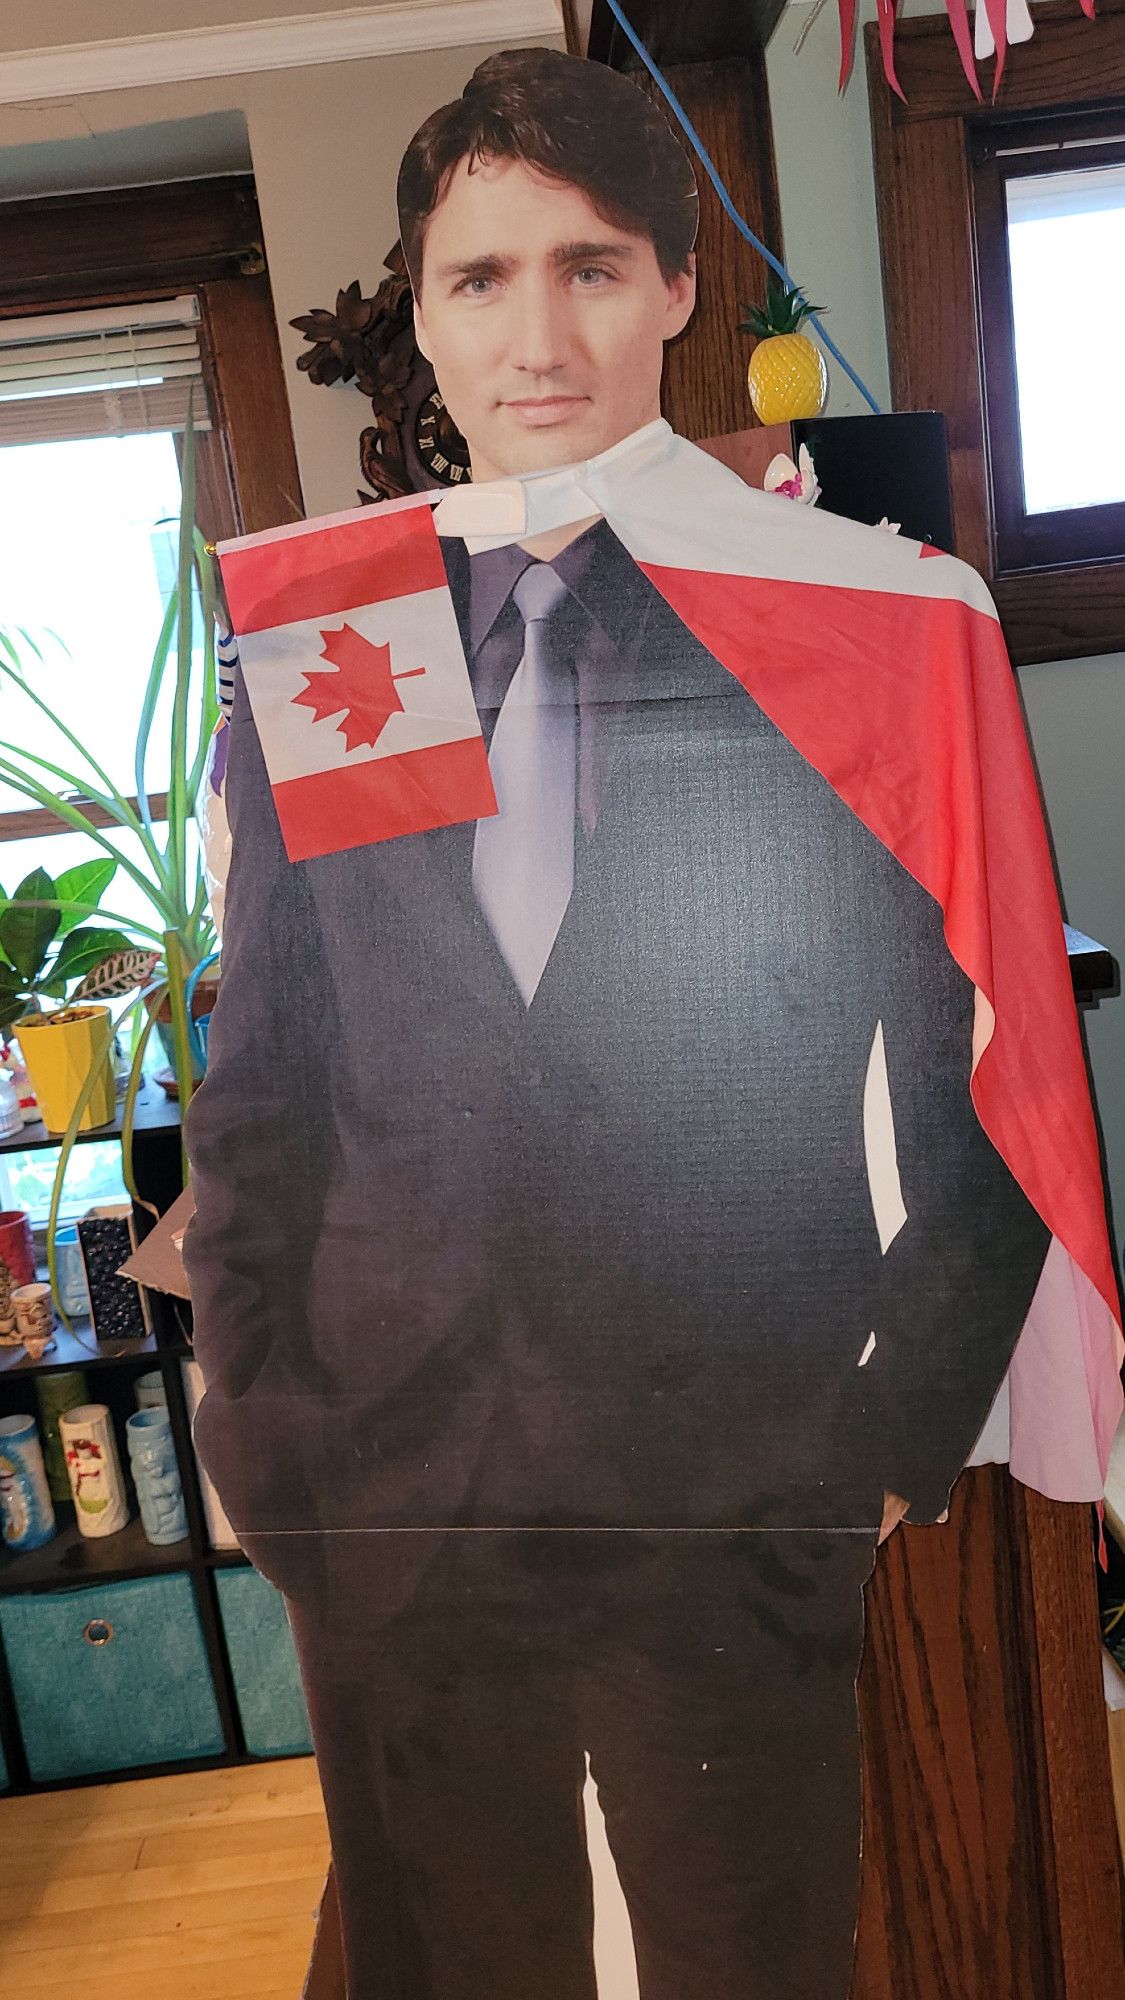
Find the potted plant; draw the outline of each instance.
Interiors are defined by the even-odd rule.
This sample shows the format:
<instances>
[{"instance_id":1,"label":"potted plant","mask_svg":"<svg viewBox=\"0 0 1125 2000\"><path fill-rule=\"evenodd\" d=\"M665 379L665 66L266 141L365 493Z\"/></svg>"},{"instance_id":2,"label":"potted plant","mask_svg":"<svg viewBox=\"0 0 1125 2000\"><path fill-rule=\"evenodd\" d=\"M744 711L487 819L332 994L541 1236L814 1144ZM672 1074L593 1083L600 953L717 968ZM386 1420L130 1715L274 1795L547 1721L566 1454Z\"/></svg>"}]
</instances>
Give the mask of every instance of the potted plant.
<instances>
[{"instance_id":1,"label":"potted plant","mask_svg":"<svg viewBox=\"0 0 1125 2000\"><path fill-rule=\"evenodd\" d=\"M85 923L77 912L96 907L116 872L117 863L107 857L80 863L54 880L42 867L31 872L8 900L0 890L0 1036L15 1027L47 1130L64 1133L88 1073L96 1071L97 1081L80 1117L79 1129L91 1129L113 1118L115 1095L111 1056L114 1030L107 1000L148 984L160 957L157 952L137 947L123 929ZM63 1004L44 1008L44 1000Z\"/></svg>"},{"instance_id":2,"label":"potted plant","mask_svg":"<svg viewBox=\"0 0 1125 2000\"><path fill-rule=\"evenodd\" d=\"M192 1034L184 989L194 969L214 954L216 941L202 859L190 853L188 833L218 710L215 665L216 626L226 625L215 567L195 523L195 456L190 406L184 441L177 577L159 633L134 732L135 803L120 790L103 766L34 686L34 663L42 657L29 635L0 629L0 671L11 693L30 702L49 719L63 744L58 762L23 748L19 742L0 738L0 778L36 806L45 807L90 840L95 858L125 873L147 898L152 921L106 913L122 940L101 957L103 969L116 950L147 953L155 983L131 994L116 1021L117 1032L130 1031L131 1062L122 1108L122 1157L126 1186L138 1200L132 1162L133 1119L149 1037L166 1001L176 1093L185 1109L199 1070L198 1041ZM77 972L79 946L67 942L84 919L99 915L95 878L70 870L46 894L28 893L30 877L2 913L14 925L41 920L58 947L45 976L54 981L58 959ZM154 714L167 677L171 678L170 772L166 824L154 824L146 785L146 767ZM47 1233L49 1267L55 1291L54 1238L63 1183L74 1139L100 1084L97 1063L82 1079L61 1142ZM202 642L202 683L193 697L192 666L197 634ZM114 836L128 836L133 852L118 846ZM200 1010L206 1012L210 998L200 994Z\"/></svg>"}]
</instances>

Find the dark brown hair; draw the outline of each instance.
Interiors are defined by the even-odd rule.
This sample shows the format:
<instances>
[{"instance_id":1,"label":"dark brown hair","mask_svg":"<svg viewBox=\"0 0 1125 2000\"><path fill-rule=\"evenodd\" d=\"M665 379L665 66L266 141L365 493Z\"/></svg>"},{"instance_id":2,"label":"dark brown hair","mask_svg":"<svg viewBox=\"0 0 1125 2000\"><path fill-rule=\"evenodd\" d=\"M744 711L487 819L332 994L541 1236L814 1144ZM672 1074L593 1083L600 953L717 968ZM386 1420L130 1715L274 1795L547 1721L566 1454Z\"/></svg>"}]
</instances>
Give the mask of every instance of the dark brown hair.
<instances>
[{"instance_id":1,"label":"dark brown hair","mask_svg":"<svg viewBox=\"0 0 1125 2000\"><path fill-rule=\"evenodd\" d=\"M402 246L416 293L421 281L425 229L459 161L516 160L584 193L604 222L650 239L666 281L686 270L698 227L698 195L690 161L659 110L626 78L603 65L542 48L504 51L479 64L460 98L432 113L412 139L401 162L397 191Z\"/></svg>"}]
</instances>

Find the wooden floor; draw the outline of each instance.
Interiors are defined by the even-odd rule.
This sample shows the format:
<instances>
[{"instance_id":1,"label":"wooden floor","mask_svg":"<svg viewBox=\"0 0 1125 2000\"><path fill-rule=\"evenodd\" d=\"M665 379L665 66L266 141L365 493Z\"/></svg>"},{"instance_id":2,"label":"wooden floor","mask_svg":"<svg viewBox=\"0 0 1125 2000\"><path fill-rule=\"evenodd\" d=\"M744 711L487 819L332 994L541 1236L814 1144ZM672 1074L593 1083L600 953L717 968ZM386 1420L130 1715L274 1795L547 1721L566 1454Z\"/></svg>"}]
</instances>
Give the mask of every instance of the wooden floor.
<instances>
[{"instance_id":1,"label":"wooden floor","mask_svg":"<svg viewBox=\"0 0 1125 2000\"><path fill-rule=\"evenodd\" d=\"M12 2000L71 2000L78 1993L120 2000L299 2000L328 1862L327 1834L313 1759L301 1758L0 1801L0 1993Z\"/></svg>"},{"instance_id":2,"label":"wooden floor","mask_svg":"<svg viewBox=\"0 0 1125 2000\"><path fill-rule=\"evenodd\" d=\"M311 1757L218 1771L123 1783L0 1801L0 1994L7 2000L68 2000L88 1992L123 2000L300 2000L329 1856L324 1813ZM1112 1762L1123 1853L1125 1849L1125 1710L1109 1717Z\"/></svg>"}]
</instances>

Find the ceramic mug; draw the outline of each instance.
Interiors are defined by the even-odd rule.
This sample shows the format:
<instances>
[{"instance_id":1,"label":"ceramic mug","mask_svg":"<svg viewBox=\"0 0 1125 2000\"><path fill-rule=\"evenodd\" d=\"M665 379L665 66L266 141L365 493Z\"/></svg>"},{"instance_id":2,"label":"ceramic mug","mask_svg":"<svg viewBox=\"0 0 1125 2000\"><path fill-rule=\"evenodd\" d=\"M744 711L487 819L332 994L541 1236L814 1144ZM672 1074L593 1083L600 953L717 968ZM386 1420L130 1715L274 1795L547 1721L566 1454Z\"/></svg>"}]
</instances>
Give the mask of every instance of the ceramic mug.
<instances>
[{"instance_id":1,"label":"ceramic mug","mask_svg":"<svg viewBox=\"0 0 1125 2000\"><path fill-rule=\"evenodd\" d=\"M35 1278L35 1266L30 1217L24 1210L0 1211L0 1345L20 1346L22 1338L17 1328L12 1295L15 1288L32 1283Z\"/></svg>"},{"instance_id":2,"label":"ceramic mug","mask_svg":"<svg viewBox=\"0 0 1125 2000\"><path fill-rule=\"evenodd\" d=\"M34 1549L49 1541L56 1533L56 1522L38 1433L31 1415L19 1414L0 1419L0 1531L6 1544L15 1551Z\"/></svg>"},{"instance_id":3,"label":"ceramic mug","mask_svg":"<svg viewBox=\"0 0 1125 2000\"><path fill-rule=\"evenodd\" d=\"M135 1400L138 1410L162 1408L166 1406L166 1391L161 1370L153 1370L137 1378L134 1385Z\"/></svg>"},{"instance_id":4,"label":"ceramic mug","mask_svg":"<svg viewBox=\"0 0 1125 2000\"><path fill-rule=\"evenodd\" d=\"M79 1530L86 1537L103 1537L120 1531L129 1521L127 1493L116 1444L113 1422L109 1409L102 1403L74 1407L59 1416L59 1427Z\"/></svg>"},{"instance_id":5,"label":"ceramic mug","mask_svg":"<svg viewBox=\"0 0 1125 2000\"><path fill-rule=\"evenodd\" d=\"M10 1273L12 1287L28 1285L35 1280L35 1259L30 1215L22 1210L0 1210L0 1258Z\"/></svg>"},{"instance_id":6,"label":"ceramic mug","mask_svg":"<svg viewBox=\"0 0 1125 2000\"><path fill-rule=\"evenodd\" d=\"M13 1290L11 1298L19 1338L33 1358L38 1358L46 1349L54 1346L55 1313L50 1285L44 1281L21 1285Z\"/></svg>"}]
</instances>

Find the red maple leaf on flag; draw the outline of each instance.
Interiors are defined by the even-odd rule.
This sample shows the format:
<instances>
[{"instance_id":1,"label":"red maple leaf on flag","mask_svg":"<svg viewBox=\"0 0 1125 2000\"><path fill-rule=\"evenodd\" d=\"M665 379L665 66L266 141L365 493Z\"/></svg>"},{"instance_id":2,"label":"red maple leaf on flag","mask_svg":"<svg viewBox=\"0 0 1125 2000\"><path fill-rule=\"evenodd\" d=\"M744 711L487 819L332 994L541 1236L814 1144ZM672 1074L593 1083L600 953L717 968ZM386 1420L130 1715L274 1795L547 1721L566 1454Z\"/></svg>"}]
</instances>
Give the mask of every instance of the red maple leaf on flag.
<instances>
[{"instance_id":1,"label":"red maple leaf on flag","mask_svg":"<svg viewBox=\"0 0 1125 2000\"><path fill-rule=\"evenodd\" d=\"M342 716L335 726L343 732L348 752L361 745L375 746L390 717L405 710L395 680L423 675L425 668L416 668L397 675L392 670L390 645L375 645L347 624L337 631L321 631L323 654L333 668L305 672L306 688L292 698L295 704L311 707L316 721Z\"/></svg>"}]
</instances>

